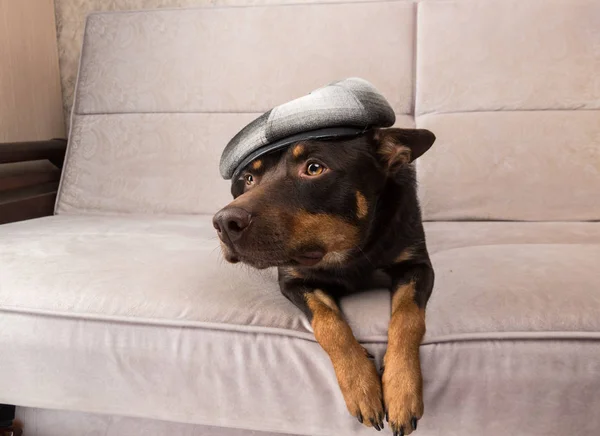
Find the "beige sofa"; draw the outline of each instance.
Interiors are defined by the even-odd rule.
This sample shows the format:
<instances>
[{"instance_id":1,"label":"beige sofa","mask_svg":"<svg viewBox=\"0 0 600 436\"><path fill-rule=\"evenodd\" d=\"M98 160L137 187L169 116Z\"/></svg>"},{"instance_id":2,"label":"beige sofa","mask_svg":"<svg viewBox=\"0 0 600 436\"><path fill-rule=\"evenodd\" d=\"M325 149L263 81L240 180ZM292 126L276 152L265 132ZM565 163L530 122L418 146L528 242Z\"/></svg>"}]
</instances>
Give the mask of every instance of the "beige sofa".
<instances>
[{"instance_id":1,"label":"beige sofa","mask_svg":"<svg viewBox=\"0 0 600 436\"><path fill-rule=\"evenodd\" d=\"M371 81L389 98L401 125L429 128L439 137L433 149L418 162L418 174L428 241L438 279L428 308L427 335L421 348L426 412L416 435L600 435L600 79L600 3L595 0L424 0L196 9L90 15L87 24L66 163L54 216L0 227L0 403L16 404L28 436L121 435L374 435L348 415L327 357L314 340L304 316L280 294L272 271L257 273L221 261L210 216L229 199L228 184L219 178L217 160L228 139L260 112L335 79L359 75ZM341 305L358 338L382 362L390 307L389 294L381 289L345 299Z\"/></svg>"}]
</instances>

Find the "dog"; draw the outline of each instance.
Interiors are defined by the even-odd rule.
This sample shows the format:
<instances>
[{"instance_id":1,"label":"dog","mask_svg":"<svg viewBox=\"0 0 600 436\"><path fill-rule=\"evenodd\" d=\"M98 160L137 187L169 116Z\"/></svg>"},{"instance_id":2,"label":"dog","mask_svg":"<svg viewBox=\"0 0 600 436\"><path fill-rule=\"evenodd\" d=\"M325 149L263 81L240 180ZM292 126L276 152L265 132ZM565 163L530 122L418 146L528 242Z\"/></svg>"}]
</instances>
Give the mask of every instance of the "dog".
<instances>
[{"instance_id":1,"label":"dog","mask_svg":"<svg viewBox=\"0 0 600 436\"><path fill-rule=\"evenodd\" d=\"M277 267L281 292L309 318L317 341L329 356L349 412L365 425L380 430L385 416L395 435L407 435L417 428L418 420L423 416L422 379L419 357L419 346L425 332L425 308L434 286L434 272L428 254L417 195L413 162L430 148L435 140L434 133L421 129L382 128L369 130L356 138L328 141L311 140L301 141L252 161L232 183L231 190L234 200L214 216L213 223L220 239L224 257L231 263L242 262L257 268ZM367 352L355 339L336 302L339 297L360 288L377 271L382 271L390 278L392 309L383 373L381 378Z\"/></svg>"}]
</instances>

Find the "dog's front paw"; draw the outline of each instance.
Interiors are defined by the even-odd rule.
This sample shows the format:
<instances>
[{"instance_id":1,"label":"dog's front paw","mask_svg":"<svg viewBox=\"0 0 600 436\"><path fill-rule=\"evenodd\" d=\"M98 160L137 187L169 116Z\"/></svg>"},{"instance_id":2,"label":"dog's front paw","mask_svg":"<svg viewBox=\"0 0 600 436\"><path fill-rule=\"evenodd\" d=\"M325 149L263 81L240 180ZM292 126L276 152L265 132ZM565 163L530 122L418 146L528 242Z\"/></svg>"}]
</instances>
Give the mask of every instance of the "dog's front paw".
<instances>
[{"instance_id":1,"label":"dog's front paw","mask_svg":"<svg viewBox=\"0 0 600 436\"><path fill-rule=\"evenodd\" d=\"M382 389L379 375L374 364L368 357L366 350L361 347L333 364L334 366L340 387L349 412L360 422L369 427L374 427L377 431L384 428L383 420L384 416L382 396Z\"/></svg>"},{"instance_id":2,"label":"dog's front paw","mask_svg":"<svg viewBox=\"0 0 600 436\"><path fill-rule=\"evenodd\" d=\"M422 380L420 368L418 362L408 362L400 356L392 356L388 350L385 360L385 369L382 378L384 400L386 411L386 417L392 429L394 436L404 436L409 434L416 430L418 420L422 417L424 409L422 397Z\"/></svg>"}]
</instances>

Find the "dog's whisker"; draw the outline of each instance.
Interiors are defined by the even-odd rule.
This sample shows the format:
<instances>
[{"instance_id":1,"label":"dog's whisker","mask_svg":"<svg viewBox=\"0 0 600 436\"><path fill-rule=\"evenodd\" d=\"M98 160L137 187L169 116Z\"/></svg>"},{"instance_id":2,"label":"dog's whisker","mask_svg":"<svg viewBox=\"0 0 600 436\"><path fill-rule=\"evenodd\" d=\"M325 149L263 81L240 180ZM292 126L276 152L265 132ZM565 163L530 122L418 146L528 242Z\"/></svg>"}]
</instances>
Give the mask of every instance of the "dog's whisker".
<instances>
[{"instance_id":1,"label":"dog's whisker","mask_svg":"<svg viewBox=\"0 0 600 436\"><path fill-rule=\"evenodd\" d=\"M368 255L364 252L360 246L356 245L355 248L356 248L360 251L363 256L369 263L370 264L375 268L375 266L371 260L369 259Z\"/></svg>"}]
</instances>

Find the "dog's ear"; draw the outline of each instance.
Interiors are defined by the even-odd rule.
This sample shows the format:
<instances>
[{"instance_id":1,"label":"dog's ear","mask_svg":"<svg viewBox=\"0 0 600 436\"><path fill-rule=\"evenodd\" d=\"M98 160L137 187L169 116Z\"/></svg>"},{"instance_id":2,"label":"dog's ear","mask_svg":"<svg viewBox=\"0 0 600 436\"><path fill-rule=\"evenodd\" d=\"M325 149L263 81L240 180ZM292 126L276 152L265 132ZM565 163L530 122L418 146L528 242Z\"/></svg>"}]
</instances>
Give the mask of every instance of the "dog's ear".
<instances>
[{"instance_id":1,"label":"dog's ear","mask_svg":"<svg viewBox=\"0 0 600 436\"><path fill-rule=\"evenodd\" d=\"M432 145L436 139L434 134L428 130L422 129L411 129L390 128L386 129L378 129L374 131L373 138L378 154L382 160L387 169L391 172L414 161L428 150Z\"/></svg>"}]
</instances>

